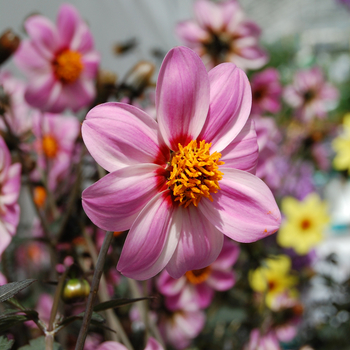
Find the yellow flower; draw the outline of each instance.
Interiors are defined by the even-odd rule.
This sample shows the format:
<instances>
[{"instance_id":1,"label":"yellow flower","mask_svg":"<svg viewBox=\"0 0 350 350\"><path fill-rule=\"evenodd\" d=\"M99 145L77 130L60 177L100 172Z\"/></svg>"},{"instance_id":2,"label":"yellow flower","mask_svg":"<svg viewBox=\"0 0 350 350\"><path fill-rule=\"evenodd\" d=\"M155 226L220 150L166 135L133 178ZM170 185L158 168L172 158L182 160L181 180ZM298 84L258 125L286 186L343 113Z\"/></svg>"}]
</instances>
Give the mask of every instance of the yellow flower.
<instances>
[{"instance_id":1,"label":"yellow flower","mask_svg":"<svg viewBox=\"0 0 350 350\"><path fill-rule=\"evenodd\" d=\"M330 220L327 210L327 203L322 201L316 193L310 194L301 202L291 197L283 198L281 207L286 219L281 226L277 236L277 241L280 246L287 248L292 248L300 255L305 255L319 242L323 239L323 232Z\"/></svg>"},{"instance_id":2,"label":"yellow flower","mask_svg":"<svg viewBox=\"0 0 350 350\"><path fill-rule=\"evenodd\" d=\"M297 284L298 280L296 276L290 275L291 265L291 259L285 255L277 255L265 260L262 266L253 271L250 271L249 276L250 287L256 292L265 293L265 301L267 306L272 309L274 299L284 293L286 293L290 296L297 296L297 289L291 288Z\"/></svg>"},{"instance_id":3,"label":"yellow flower","mask_svg":"<svg viewBox=\"0 0 350 350\"><path fill-rule=\"evenodd\" d=\"M350 113L348 113L344 116L343 123L343 133L333 140L332 146L336 153L336 155L333 161L333 165L336 170L347 170L350 174Z\"/></svg>"}]
</instances>

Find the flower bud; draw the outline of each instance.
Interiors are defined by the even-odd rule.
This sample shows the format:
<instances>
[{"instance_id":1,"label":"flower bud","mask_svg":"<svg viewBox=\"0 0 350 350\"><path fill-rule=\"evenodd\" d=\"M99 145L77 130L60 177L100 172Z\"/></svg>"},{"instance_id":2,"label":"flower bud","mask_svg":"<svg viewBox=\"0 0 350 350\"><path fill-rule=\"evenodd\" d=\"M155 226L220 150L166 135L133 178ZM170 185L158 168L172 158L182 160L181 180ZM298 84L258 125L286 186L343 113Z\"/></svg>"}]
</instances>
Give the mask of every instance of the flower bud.
<instances>
[{"instance_id":1,"label":"flower bud","mask_svg":"<svg viewBox=\"0 0 350 350\"><path fill-rule=\"evenodd\" d=\"M7 29L0 37L0 65L6 61L17 49L20 43L20 39L11 29Z\"/></svg>"},{"instance_id":2,"label":"flower bud","mask_svg":"<svg viewBox=\"0 0 350 350\"><path fill-rule=\"evenodd\" d=\"M72 303L81 302L85 300L88 296L90 292L90 286L87 280L74 278L67 281L64 286L61 296L62 300L66 303Z\"/></svg>"}]
</instances>

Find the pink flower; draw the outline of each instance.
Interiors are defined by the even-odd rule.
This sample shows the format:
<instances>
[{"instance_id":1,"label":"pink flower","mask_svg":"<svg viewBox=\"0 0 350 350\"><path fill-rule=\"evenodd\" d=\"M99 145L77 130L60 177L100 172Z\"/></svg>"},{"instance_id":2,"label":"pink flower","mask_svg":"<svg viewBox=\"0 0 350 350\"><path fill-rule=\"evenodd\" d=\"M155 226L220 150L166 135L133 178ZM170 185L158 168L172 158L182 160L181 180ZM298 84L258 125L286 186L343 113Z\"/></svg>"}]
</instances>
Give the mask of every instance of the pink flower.
<instances>
[{"instance_id":1,"label":"pink flower","mask_svg":"<svg viewBox=\"0 0 350 350\"><path fill-rule=\"evenodd\" d=\"M34 120L33 132L36 137L36 139L33 146L38 158L37 162L39 170L47 172L48 176L49 189L53 191L56 187L58 181L64 178L71 165L75 143L80 131L80 124L77 118L72 116L66 116L47 113L38 115ZM40 179L40 172L37 171L33 173L33 179Z\"/></svg>"},{"instance_id":2,"label":"pink flower","mask_svg":"<svg viewBox=\"0 0 350 350\"><path fill-rule=\"evenodd\" d=\"M227 62L232 62L242 69L259 69L267 63L268 57L266 53L258 45L258 39L261 33L260 29L254 22L247 19L243 11L236 0L231 0L215 3L208 0L197 0L194 5L195 20L188 20L179 23L176 28L176 33L183 42L199 54L209 69L220 63Z\"/></svg>"},{"instance_id":3,"label":"pink flower","mask_svg":"<svg viewBox=\"0 0 350 350\"><path fill-rule=\"evenodd\" d=\"M0 272L0 286L6 284L7 284L7 280L5 276Z\"/></svg>"},{"instance_id":4,"label":"pink flower","mask_svg":"<svg viewBox=\"0 0 350 350\"><path fill-rule=\"evenodd\" d=\"M228 239L225 239L222 251L215 262L208 266L202 269L189 271L183 276L178 279L174 279L164 270L159 277L157 281L158 290L165 296L165 304L168 309L173 311L181 309L192 310L208 307L214 296L214 291L224 291L229 289L235 284L236 278L232 268L238 257L240 250L238 245Z\"/></svg>"},{"instance_id":5,"label":"pink flower","mask_svg":"<svg viewBox=\"0 0 350 350\"><path fill-rule=\"evenodd\" d=\"M164 316L160 321L159 328L162 335L166 342L176 349L183 349L189 346L192 340L199 335L205 324L205 314L200 310L196 310L190 311L182 310L173 313L170 315Z\"/></svg>"},{"instance_id":6,"label":"pink flower","mask_svg":"<svg viewBox=\"0 0 350 350\"><path fill-rule=\"evenodd\" d=\"M83 192L83 206L86 213L96 225L106 230L117 231L129 230L117 268L122 274L135 279L148 279L164 269L174 278L180 278L186 271L201 269L211 264L218 256L222 248L224 235L241 242L252 242L275 232L280 224L280 213L270 190L261 180L249 172L255 169L257 154L257 147L254 129L248 119L251 101L250 85L244 72L231 63L220 64L208 73L199 57L192 51L184 47L179 47L170 51L164 60L159 74L156 95L157 122L145 113L133 106L117 103L109 103L97 106L89 112L82 126L84 142L94 159L110 173Z\"/></svg>"},{"instance_id":7,"label":"pink flower","mask_svg":"<svg viewBox=\"0 0 350 350\"><path fill-rule=\"evenodd\" d=\"M127 350L127 348L123 345L117 342L113 341L106 341L108 342L104 342L97 347L96 350ZM152 337L151 336L148 340L148 341L144 350L164 350L162 346Z\"/></svg>"},{"instance_id":8,"label":"pink flower","mask_svg":"<svg viewBox=\"0 0 350 350\"><path fill-rule=\"evenodd\" d=\"M282 92L282 88L279 79L279 73L276 69L272 68L268 68L261 72L255 74L251 80L252 92L252 113L260 114L265 112L276 113L280 111L281 107L281 102L280 100Z\"/></svg>"},{"instance_id":9,"label":"pink flower","mask_svg":"<svg viewBox=\"0 0 350 350\"><path fill-rule=\"evenodd\" d=\"M284 99L290 106L296 109L296 114L298 118L306 122L308 122L315 117L322 119L326 117L330 104L334 104L338 97L338 90L330 84L324 81L323 73L320 68L314 67L313 69L298 71L294 77L293 84L286 87L284 91Z\"/></svg>"},{"instance_id":10,"label":"pink flower","mask_svg":"<svg viewBox=\"0 0 350 350\"><path fill-rule=\"evenodd\" d=\"M279 344L279 342L274 332L275 331L270 331L266 334L265 335L261 334L259 329L253 329L250 335L249 343L244 347L244 350L281 350L281 348Z\"/></svg>"},{"instance_id":11,"label":"pink flower","mask_svg":"<svg viewBox=\"0 0 350 350\"><path fill-rule=\"evenodd\" d=\"M6 110L4 114L4 117L9 125L12 133L19 137L23 137L25 133L29 132L32 127L32 121L33 115L38 113L37 111L31 108L26 102L24 98L25 83L13 77L9 72L1 71L0 74L0 84L3 88L8 100L8 104L9 105L5 106ZM7 130L7 128L2 118L0 120L0 129Z\"/></svg>"},{"instance_id":12,"label":"pink flower","mask_svg":"<svg viewBox=\"0 0 350 350\"><path fill-rule=\"evenodd\" d=\"M19 220L20 208L18 202L21 180L21 165L17 163L11 165L11 156L6 144L0 135L0 257L11 241L13 235L15 235Z\"/></svg>"},{"instance_id":13,"label":"pink flower","mask_svg":"<svg viewBox=\"0 0 350 350\"><path fill-rule=\"evenodd\" d=\"M25 93L25 98L29 104L42 110L55 113L61 112L68 107L75 111L90 104L95 95L95 87L94 80L96 76L99 62L99 55L94 49L93 39L88 27L74 7L69 4L64 4L60 7L55 26L49 19L39 15L34 15L28 18L25 23L25 28L31 39L22 42L15 55L15 60L19 67L28 75L29 83Z\"/></svg>"}]
</instances>

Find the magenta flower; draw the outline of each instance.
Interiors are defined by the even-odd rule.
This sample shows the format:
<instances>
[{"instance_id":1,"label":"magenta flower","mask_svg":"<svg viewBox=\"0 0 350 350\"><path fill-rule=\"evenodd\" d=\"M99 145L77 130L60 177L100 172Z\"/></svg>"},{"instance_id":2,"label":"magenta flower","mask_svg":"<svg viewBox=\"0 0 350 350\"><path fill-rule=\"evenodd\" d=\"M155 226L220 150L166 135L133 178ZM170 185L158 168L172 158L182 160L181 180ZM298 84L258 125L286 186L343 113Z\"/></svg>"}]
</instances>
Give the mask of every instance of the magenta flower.
<instances>
[{"instance_id":1,"label":"magenta flower","mask_svg":"<svg viewBox=\"0 0 350 350\"><path fill-rule=\"evenodd\" d=\"M176 33L181 40L189 47L195 51L201 56L204 62L209 69L223 62L232 62L242 69L259 69L267 63L268 57L265 51L258 46L258 40L261 33L260 29L254 22L247 19L243 11L236 0L231 0L215 3L208 0L197 0L194 5L195 20L188 20L179 23L176 28Z\"/></svg>"},{"instance_id":2,"label":"magenta flower","mask_svg":"<svg viewBox=\"0 0 350 350\"><path fill-rule=\"evenodd\" d=\"M117 342L113 341L107 341L102 343L95 349L98 350L127 350L127 348L123 345ZM152 337L151 336L148 340L148 341L144 350L164 350L162 346Z\"/></svg>"},{"instance_id":3,"label":"magenta flower","mask_svg":"<svg viewBox=\"0 0 350 350\"><path fill-rule=\"evenodd\" d=\"M28 18L25 23L25 28L31 39L22 41L20 46L15 55L15 60L19 67L28 75L29 83L25 93L25 98L29 104L42 110L55 113L62 112L65 108L70 108L75 111L90 104L95 95L95 79L100 58L98 53L94 49L93 38L86 24L81 18L76 9L71 4L64 4L60 7L55 26L49 19L39 15L34 15Z\"/></svg>"},{"instance_id":4,"label":"magenta flower","mask_svg":"<svg viewBox=\"0 0 350 350\"><path fill-rule=\"evenodd\" d=\"M279 342L274 331L272 330L265 334L261 334L259 329L253 329L250 335L249 343L244 347L244 350L281 350L281 348L279 344Z\"/></svg>"},{"instance_id":5,"label":"magenta flower","mask_svg":"<svg viewBox=\"0 0 350 350\"><path fill-rule=\"evenodd\" d=\"M73 116L68 116L45 113L34 117L33 132L36 137L33 147L38 158L37 163L40 170L33 172L32 177L36 180L40 180L40 172L47 172L49 189L52 190L56 189L57 182L64 178L71 166L75 142L80 132L80 124L77 118Z\"/></svg>"},{"instance_id":6,"label":"magenta flower","mask_svg":"<svg viewBox=\"0 0 350 350\"><path fill-rule=\"evenodd\" d=\"M325 81L321 69L317 67L313 67L312 69L299 71L294 77L293 84L286 87L284 91L284 99L290 106L296 109L296 114L298 118L306 122L311 120L316 117L322 119L326 117L330 105L335 103L338 98L338 90L330 84Z\"/></svg>"},{"instance_id":7,"label":"magenta flower","mask_svg":"<svg viewBox=\"0 0 350 350\"><path fill-rule=\"evenodd\" d=\"M198 336L204 327L206 318L204 312L200 310L186 311L188 310L181 310L167 315L162 317L159 324L159 328L162 335L166 342L176 349L183 349L189 346L192 340Z\"/></svg>"},{"instance_id":8,"label":"magenta flower","mask_svg":"<svg viewBox=\"0 0 350 350\"><path fill-rule=\"evenodd\" d=\"M218 256L222 248L224 235L241 242L252 242L275 232L280 224L280 213L272 194L266 185L249 171L254 171L257 157L256 135L248 119L251 103L250 85L244 72L231 63L220 64L208 73L199 57L192 51L184 47L179 47L170 51L165 58L159 74L156 95L157 122L144 112L131 105L116 103L107 103L96 107L89 112L82 126L83 139L88 149L97 162L110 173L83 192L83 206L86 213L96 225L106 230L117 231L129 230L117 268L124 275L137 279L148 279L165 268L173 278L180 278L186 271L201 269L211 264Z\"/></svg>"},{"instance_id":9,"label":"magenta flower","mask_svg":"<svg viewBox=\"0 0 350 350\"><path fill-rule=\"evenodd\" d=\"M13 235L15 235L19 220L20 208L18 202L21 180L21 165L17 163L11 165L11 156L6 144L0 135L0 257L11 241Z\"/></svg>"},{"instance_id":10,"label":"magenta flower","mask_svg":"<svg viewBox=\"0 0 350 350\"><path fill-rule=\"evenodd\" d=\"M259 114L267 112L276 113L280 111L281 107L281 103L282 87L280 83L279 73L276 69L272 68L268 68L261 72L255 74L251 80L252 92L252 113Z\"/></svg>"},{"instance_id":11,"label":"magenta flower","mask_svg":"<svg viewBox=\"0 0 350 350\"><path fill-rule=\"evenodd\" d=\"M165 296L165 304L168 309L173 311L181 309L192 310L208 307L213 299L215 290L220 291L225 291L231 288L235 283L236 279L235 274L232 270L232 267L238 258L240 250L238 245L228 239L225 239L222 251L214 263L202 269L187 271L186 274L178 279L174 279L164 270L160 275L157 281L158 290Z\"/></svg>"}]
</instances>

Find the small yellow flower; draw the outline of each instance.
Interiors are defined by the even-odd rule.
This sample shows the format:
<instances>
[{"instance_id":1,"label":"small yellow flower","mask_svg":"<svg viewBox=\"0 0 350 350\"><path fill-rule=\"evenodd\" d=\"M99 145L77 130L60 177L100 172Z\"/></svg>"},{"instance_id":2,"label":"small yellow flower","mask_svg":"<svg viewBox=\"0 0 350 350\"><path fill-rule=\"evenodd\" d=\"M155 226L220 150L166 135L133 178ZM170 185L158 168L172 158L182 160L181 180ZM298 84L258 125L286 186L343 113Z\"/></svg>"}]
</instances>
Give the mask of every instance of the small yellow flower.
<instances>
[{"instance_id":1,"label":"small yellow flower","mask_svg":"<svg viewBox=\"0 0 350 350\"><path fill-rule=\"evenodd\" d=\"M333 161L333 165L336 170L348 170L350 175L350 113L348 113L344 116L343 123L343 133L336 138L334 140L332 144L333 148L336 153L336 155Z\"/></svg>"},{"instance_id":2,"label":"small yellow flower","mask_svg":"<svg viewBox=\"0 0 350 350\"><path fill-rule=\"evenodd\" d=\"M327 203L321 200L319 196L315 193L310 193L303 201L299 201L291 197L287 197L282 200L282 211L286 218L279 231L277 237L277 241L280 246L287 248L292 248L300 255L305 255L318 243L323 239L323 233L330 220L327 210Z\"/></svg>"},{"instance_id":3,"label":"small yellow flower","mask_svg":"<svg viewBox=\"0 0 350 350\"><path fill-rule=\"evenodd\" d=\"M272 309L274 299L284 293L286 293L290 296L297 296L297 290L293 288L297 283L298 281L297 277L290 274L291 266L291 259L285 255L277 255L265 260L262 266L253 271L250 271L249 276L250 287L256 292L265 293L265 301L267 306Z\"/></svg>"}]
</instances>

